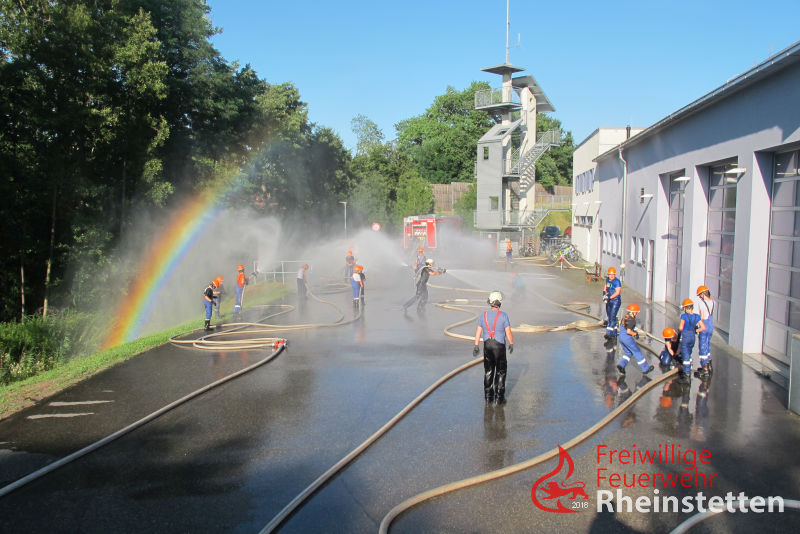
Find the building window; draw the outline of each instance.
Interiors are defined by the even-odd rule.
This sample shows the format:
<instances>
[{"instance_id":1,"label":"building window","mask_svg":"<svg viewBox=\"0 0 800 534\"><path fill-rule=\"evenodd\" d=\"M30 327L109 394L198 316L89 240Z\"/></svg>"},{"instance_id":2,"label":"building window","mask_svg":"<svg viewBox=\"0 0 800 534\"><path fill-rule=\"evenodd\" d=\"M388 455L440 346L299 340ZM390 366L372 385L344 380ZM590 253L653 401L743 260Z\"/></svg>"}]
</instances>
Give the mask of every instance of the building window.
<instances>
[{"instance_id":1,"label":"building window","mask_svg":"<svg viewBox=\"0 0 800 534\"><path fill-rule=\"evenodd\" d=\"M764 324L763 352L785 363L789 363L789 342L791 335L800 333L800 172L797 167L800 160L800 151L796 150L775 155L770 228L770 240L768 258L768 279L766 291L766 306Z\"/></svg>"},{"instance_id":2,"label":"building window","mask_svg":"<svg viewBox=\"0 0 800 534\"><path fill-rule=\"evenodd\" d=\"M499 197L497 196L491 196L489 197L490 205L490 211L498 211L499 209Z\"/></svg>"},{"instance_id":3,"label":"building window","mask_svg":"<svg viewBox=\"0 0 800 534\"><path fill-rule=\"evenodd\" d=\"M483 158L484 160L488 160L489 158L489 148L488 146L484 146L483 149Z\"/></svg>"},{"instance_id":4,"label":"building window","mask_svg":"<svg viewBox=\"0 0 800 534\"><path fill-rule=\"evenodd\" d=\"M709 169L709 191L708 226L706 244L706 274L705 283L709 288L717 304L714 312L715 326L724 332L730 332L730 306L732 291L732 274L734 247L737 189L738 177L725 172L737 165L736 161L714 166Z\"/></svg>"}]
</instances>

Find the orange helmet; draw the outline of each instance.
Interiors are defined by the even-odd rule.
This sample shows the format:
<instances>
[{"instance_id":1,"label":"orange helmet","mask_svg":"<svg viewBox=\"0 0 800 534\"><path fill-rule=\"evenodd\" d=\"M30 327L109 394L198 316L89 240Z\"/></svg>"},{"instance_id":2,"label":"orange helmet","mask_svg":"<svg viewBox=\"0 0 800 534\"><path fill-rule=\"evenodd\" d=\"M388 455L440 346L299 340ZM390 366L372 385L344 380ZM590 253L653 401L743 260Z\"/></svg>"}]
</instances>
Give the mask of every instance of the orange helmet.
<instances>
[{"instance_id":1,"label":"orange helmet","mask_svg":"<svg viewBox=\"0 0 800 534\"><path fill-rule=\"evenodd\" d=\"M669 328L664 329L662 333L662 334L665 339L670 338L670 339L676 335L676 331L672 328L668 327Z\"/></svg>"},{"instance_id":2,"label":"orange helmet","mask_svg":"<svg viewBox=\"0 0 800 534\"><path fill-rule=\"evenodd\" d=\"M219 286L224 280L225 279L221 276L217 276L215 280L217 286Z\"/></svg>"},{"instance_id":3,"label":"orange helmet","mask_svg":"<svg viewBox=\"0 0 800 534\"><path fill-rule=\"evenodd\" d=\"M637 313L641 311L640 306L636 304L630 304L627 308L628 311L631 312L635 312Z\"/></svg>"},{"instance_id":4,"label":"orange helmet","mask_svg":"<svg viewBox=\"0 0 800 534\"><path fill-rule=\"evenodd\" d=\"M611 275L612 274L616 275L616 269L614 267L610 267L607 272L607 274Z\"/></svg>"},{"instance_id":5,"label":"orange helmet","mask_svg":"<svg viewBox=\"0 0 800 534\"><path fill-rule=\"evenodd\" d=\"M708 287L704 285L700 285L697 289L696 293L699 297L702 293L706 292L709 292L710 294L710 291Z\"/></svg>"},{"instance_id":6,"label":"orange helmet","mask_svg":"<svg viewBox=\"0 0 800 534\"><path fill-rule=\"evenodd\" d=\"M244 270L244 266L242 264L238 264L240 265L237 265L237 271L242 271Z\"/></svg>"},{"instance_id":7,"label":"orange helmet","mask_svg":"<svg viewBox=\"0 0 800 534\"><path fill-rule=\"evenodd\" d=\"M424 251L423 247L419 247L418 250L418 252L422 252Z\"/></svg>"},{"instance_id":8,"label":"orange helmet","mask_svg":"<svg viewBox=\"0 0 800 534\"><path fill-rule=\"evenodd\" d=\"M670 397L666 396L662 396L660 399L660 405L665 408L671 407L672 403L672 399Z\"/></svg>"},{"instance_id":9,"label":"orange helmet","mask_svg":"<svg viewBox=\"0 0 800 534\"><path fill-rule=\"evenodd\" d=\"M363 266L359 265L355 265L354 268L354 269L356 272L360 272L363 271Z\"/></svg>"},{"instance_id":10,"label":"orange helmet","mask_svg":"<svg viewBox=\"0 0 800 534\"><path fill-rule=\"evenodd\" d=\"M681 306L682 308L693 307L694 303L693 302L690 298L685 298L687 299L684 299Z\"/></svg>"},{"instance_id":11,"label":"orange helmet","mask_svg":"<svg viewBox=\"0 0 800 534\"><path fill-rule=\"evenodd\" d=\"M309 269L309 264L304 264L303 268L307 270Z\"/></svg>"},{"instance_id":12,"label":"orange helmet","mask_svg":"<svg viewBox=\"0 0 800 534\"><path fill-rule=\"evenodd\" d=\"M352 255L352 251L348 250L347 253L348 255Z\"/></svg>"}]
</instances>

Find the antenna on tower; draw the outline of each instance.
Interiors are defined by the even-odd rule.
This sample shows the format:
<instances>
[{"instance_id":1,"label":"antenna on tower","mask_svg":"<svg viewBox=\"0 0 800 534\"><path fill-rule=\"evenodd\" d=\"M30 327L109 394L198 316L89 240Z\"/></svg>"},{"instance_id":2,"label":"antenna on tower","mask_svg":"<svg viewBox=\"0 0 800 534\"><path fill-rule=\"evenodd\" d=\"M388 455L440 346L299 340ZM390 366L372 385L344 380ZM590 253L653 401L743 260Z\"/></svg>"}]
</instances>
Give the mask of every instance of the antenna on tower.
<instances>
[{"instance_id":1,"label":"antenna on tower","mask_svg":"<svg viewBox=\"0 0 800 534\"><path fill-rule=\"evenodd\" d=\"M517 44L513 46L509 46L510 19L510 0L507 0L507 13L506 36L506 53L505 64L511 64L510 59L510 48L515 48L521 46L521 34L518 34L518 40Z\"/></svg>"}]
</instances>

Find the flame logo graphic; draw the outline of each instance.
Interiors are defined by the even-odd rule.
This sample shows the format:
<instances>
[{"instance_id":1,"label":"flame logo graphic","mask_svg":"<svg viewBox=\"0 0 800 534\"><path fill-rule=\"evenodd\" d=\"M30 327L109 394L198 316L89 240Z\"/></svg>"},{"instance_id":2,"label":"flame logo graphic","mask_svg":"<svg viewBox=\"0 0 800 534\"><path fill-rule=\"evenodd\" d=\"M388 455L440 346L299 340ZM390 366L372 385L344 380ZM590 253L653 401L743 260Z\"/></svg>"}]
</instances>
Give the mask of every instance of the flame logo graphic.
<instances>
[{"instance_id":1,"label":"flame logo graphic","mask_svg":"<svg viewBox=\"0 0 800 534\"><path fill-rule=\"evenodd\" d=\"M584 490L585 484L582 482L577 482L571 486L566 486L566 482L572 474L574 469L573 461L570 455L559 444L559 460L556 469L537 480L533 486L531 492L531 498L533 503L540 509L548 512L557 513L578 513L581 509L575 509L571 510L562 505L560 498L565 497L571 500L580 497L588 500L588 496ZM548 507L540 502L540 498L537 493L544 481L554 477L561 472L565 464L567 465L566 475L564 478L564 486L555 481L550 481L541 488L543 494L541 499L545 501L555 499L557 504L555 508Z\"/></svg>"}]
</instances>

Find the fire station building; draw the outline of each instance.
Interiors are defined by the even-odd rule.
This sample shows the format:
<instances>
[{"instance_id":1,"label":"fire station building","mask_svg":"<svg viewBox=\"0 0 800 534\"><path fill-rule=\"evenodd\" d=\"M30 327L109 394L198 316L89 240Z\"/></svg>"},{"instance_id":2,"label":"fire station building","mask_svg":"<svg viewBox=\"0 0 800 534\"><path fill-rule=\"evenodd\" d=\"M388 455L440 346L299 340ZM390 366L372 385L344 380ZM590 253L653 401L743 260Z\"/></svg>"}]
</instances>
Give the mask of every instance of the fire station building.
<instances>
[{"instance_id":1,"label":"fire station building","mask_svg":"<svg viewBox=\"0 0 800 534\"><path fill-rule=\"evenodd\" d=\"M597 190L592 199L592 230L596 234L602 268L617 267L625 284L649 299L678 307L684 298L696 299L695 288L702 284L709 287L716 302L715 328L731 346L742 352L767 355L765 359L784 373L789 362L789 339L800 331L800 79L800 41L596 157L592 180Z\"/></svg>"}]
</instances>

